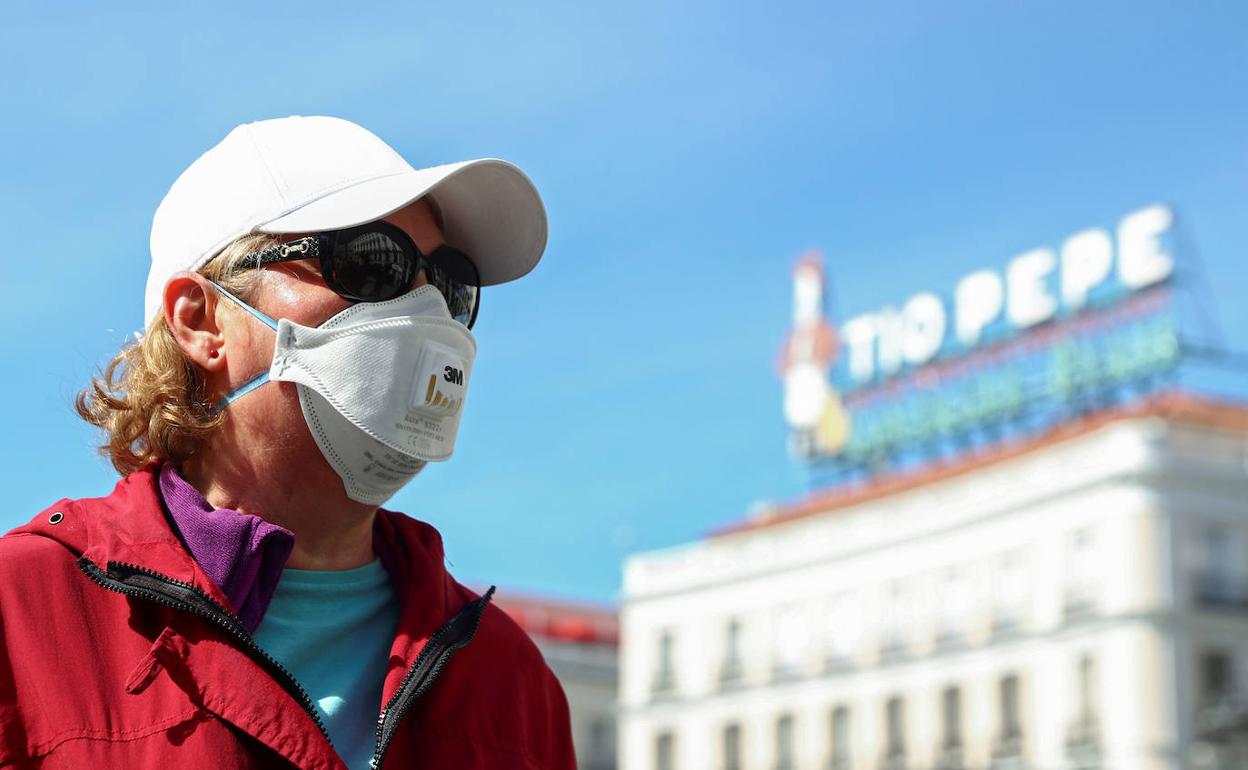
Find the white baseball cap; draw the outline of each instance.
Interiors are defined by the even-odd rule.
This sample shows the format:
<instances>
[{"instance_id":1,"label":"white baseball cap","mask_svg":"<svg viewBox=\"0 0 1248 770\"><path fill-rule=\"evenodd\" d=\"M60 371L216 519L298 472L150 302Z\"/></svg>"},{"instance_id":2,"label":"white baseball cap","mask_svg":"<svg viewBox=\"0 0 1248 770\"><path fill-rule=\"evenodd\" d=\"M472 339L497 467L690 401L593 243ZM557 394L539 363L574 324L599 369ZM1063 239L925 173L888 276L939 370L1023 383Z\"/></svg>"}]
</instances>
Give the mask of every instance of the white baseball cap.
<instances>
[{"instance_id":1,"label":"white baseball cap","mask_svg":"<svg viewBox=\"0 0 1248 770\"><path fill-rule=\"evenodd\" d=\"M145 322L150 322L161 310L164 285L179 270L197 270L233 241L250 233L308 233L341 229L378 220L430 193L442 212L446 241L473 258L484 286L517 279L532 270L540 259L547 241L547 221L541 198L530 179L514 165L498 159L477 159L417 170L371 132L344 119L320 116L295 116L240 125L188 167L174 183L155 212L151 235L152 262L145 291Z\"/></svg>"}]
</instances>

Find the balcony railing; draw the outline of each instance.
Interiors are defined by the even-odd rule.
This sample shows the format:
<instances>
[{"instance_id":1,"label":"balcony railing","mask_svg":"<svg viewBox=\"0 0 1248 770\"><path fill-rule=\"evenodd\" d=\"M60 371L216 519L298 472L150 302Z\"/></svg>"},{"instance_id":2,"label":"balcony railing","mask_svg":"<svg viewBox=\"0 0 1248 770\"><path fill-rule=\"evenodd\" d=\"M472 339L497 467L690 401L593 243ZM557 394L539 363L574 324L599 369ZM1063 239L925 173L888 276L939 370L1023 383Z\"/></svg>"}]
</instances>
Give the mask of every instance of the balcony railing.
<instances>
[{"instance_id":1,"label":"balcony railing","mask_svg":"<svg viewBox=\"0 0 1248 770\"><path fill-rule=\"evenodd\" d=\"M989 765L990 770L1022 770L1026 767L1023 755L1022 737L1019 733L1011 731L997 739L993 744L991 752L991 759Z\"/></svg>"},{"instance_id":2,"label":"balcony railing","mask_svg":"<svg viewBox=\"0 0 1248 770\"><path fill-rule=\"evenodd\" d=\"M1099 721L1095 716L1086 715L1068 724L1065 736L1065 754L1073 770L1098 770L1101 766L1102 757L1101 750L1101 739Z\"/></svg>"},{"instance_id":3,"label":"balcony railing","mask_svg":"<svg viewBox=\"0 0 1248 770\"><path fill-rule=\"evenodd\" d=\"M936 650L944 652L955 650L966 646L967 642L966 631L959 627L949 626L943 626L937 629L933 642L933 645Z\"/></svg>"},{"instance_id":4,"label":"balcony railing","mask_svg":"<svg viewBox=\"0 0 1248 770\"><path fill-rule=\"evenodd\" d=\"M888 750L882 757L879 766L879 770L907 770L908 766L905 752L897 749Z\"/></svg>"},{"instance_id":5,"label":"balcony railing","mask_svg":"<svg viewBox=\"0 0 1248 770\"><path fill-rule=\"evenodd\" d=\"M1099 721L1094 715L1088 715L1071 722L1066 729L1065 744L1067 748L1095 746L1100 746L1100 730Z\"/></svg>"},{"instance_id":6,"label":"balcony railing","mask_svg":"<svg viewBox=\"0 0 1248 770\"><path fill-rule=\"evenodd\" d=\"M882 640L879 650L880 662L892 662L902 660L908 657L909 653L905 639L901 637L889 637Z\"/></svg>"},{"instance_id":7,"label":"balcony railing","mask_svg":"<svg viewBox=\"0 0 1248 770\"><path fill-rule=\"evenodd\" d=\"M775 662L772 666L771 674L773 682L781 682L792 681L801 678L803 673L800 664L789 662Z\"/></svg>"},{"instance_id":8,"label":"balcony railing","mask_svg":"<svg viewBox=\"0 0 1248 770\"><path fill-rule=\"evenodd\" d=\"M1096 598L1090 589L1082 589L1070 588L1066 593L1063 604L1063 615L1068 620L1073 620L1088 617L1096 614L1097 608Z\"/></svg>"},{"instance_id":9,"label":"balcony railing","mask_svg":"<svg viewBox=\"0 0 1248 770\"><path fill-rule=\"evenodd\" d=\"M1205 703L1196 713L1196 732L1204 740L1213 743L1220 743L1248 736L1248 697L1232 691L1212 693L1205 699Z\"/></svg>"},{"instance_id":10,"label":"balcony railing","mask_svg":"<svg viewBox=\"0 0 1248 770\"><path fill-rule=\"evenodd\" d=\"M1236 578L1213 572L1197 573L1196 582L1196 601L1200 606L1217 609L1240 610L1248 610L1248 584Z\"/></svg>"},{"instance_id":11,"label":"balcony railing","mask_svg":"<svg viewBox=\"0 0 1248 770\"><path fill-rule=\"evenodd\" d=\"M847 653L835 652L830 652L825 656L823 668L824 673L834 673L844 671L851 669L856 665L853 656Z\"/></svg>"},{"instance_id":12,"label":"balcony railing","mask_svg":"<svg viewBox=\"0 0 1248 770\"><path fill-rule=\"evenodd\" d=\"M1012 608L1008 610L999 608L993 613L991 625L992 636L997 638L1013 636L1019 633L1021 629L1021 617L1018 611Z\"/></svg>"},{"instance_id":13,"label":"balcony railing","mask_svg":"<svg viewBox=\"0 0 1248 770\"><path fill-rule=\"evenodd\" d=\"M718 678L719 685L721 689L728 689L741 685L744 677L744 668L740 658L726 658L720 667Z\"/></svg>"},{"instance_id":14,"label":"balcony railing","mask_svg":"<svg viewBox=\"0 0 1248 770\"><path fill-rule=\"evenodd\" d=\"M654 697L661 697L673 695L676 687L674 673L670 670L659 670L652 681L651 692Z\"/></svg>"},{"instance_id":15,"label":"balcony railing","mask_svg":"<svg viewBox=\"0 0 1248 770\"><path fill-rule=\"evenodd\" d=\"M952 744L938 748L935 761L933 765L934 770L966 770L963 748L957 744Z\"/></svg>"}]
</instances>

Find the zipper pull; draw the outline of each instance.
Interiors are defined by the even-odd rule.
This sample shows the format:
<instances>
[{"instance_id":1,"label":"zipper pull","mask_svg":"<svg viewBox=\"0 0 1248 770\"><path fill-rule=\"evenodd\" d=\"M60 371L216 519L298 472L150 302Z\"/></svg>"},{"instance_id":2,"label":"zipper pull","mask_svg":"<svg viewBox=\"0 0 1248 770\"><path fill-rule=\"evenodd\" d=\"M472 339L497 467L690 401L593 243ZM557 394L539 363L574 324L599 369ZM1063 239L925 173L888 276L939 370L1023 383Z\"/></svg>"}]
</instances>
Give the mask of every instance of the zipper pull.
<instances>
[{"instance_id":1,"label":"zipper pull","mask_svg":"<svg viewBox=\"0 0 1248 770\"><path fill-rule=\"evenodd\" d=\"M147 653L138 663L125 682L124 689L129 694L136 695L142 693L155 679L163 668L160 658L167 644L176 634L171 627L166 627L157 638Z\"/></svg>"}]
</instances>

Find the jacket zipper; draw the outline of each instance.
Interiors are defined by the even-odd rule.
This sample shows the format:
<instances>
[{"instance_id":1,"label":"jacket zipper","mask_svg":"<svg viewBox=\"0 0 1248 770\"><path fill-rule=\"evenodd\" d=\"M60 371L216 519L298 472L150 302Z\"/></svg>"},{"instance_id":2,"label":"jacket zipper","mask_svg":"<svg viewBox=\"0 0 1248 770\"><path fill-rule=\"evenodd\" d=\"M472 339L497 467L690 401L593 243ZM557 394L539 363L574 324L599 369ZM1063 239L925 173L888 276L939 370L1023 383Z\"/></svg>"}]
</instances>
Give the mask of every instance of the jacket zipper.
<instances>
[{"instance_id":1,"label":"jacket zipper","mask_svg":"<svg viewBox=\"0 0 1248 770\"><path fill-rule=\"evenodd\" d=\"M288 670L259 647L238 617L193 585L135 565L110 561L106 572L85 556L78 559L78 567L91 580L104 588L126 595L145 599L172 608L190 612L206 619L226 631L241 644L245 652L273 675L283 687L302 707L332 747L332 743L321 718L306 691ZM431 636L408 671L398 689L383 709L378 719L374 754L370 763L373 768L380 768L400 723L414 702L429 690L454 652L468 645L474 637L484 610L496 590L492 585L484 595L468 604Z\"/></svg>"},{"instance_id":2,"label":"jacket zipper","mask_svg":"<svg viewBox=\"0 0 1248 770\"><path fill-rule=\"evenodd\" d=\"M484 610L495 590L492 585L484 595L468 604L431 636L408 671L398 689L383 709L378 719L375 750L370 765L375 770L381 768L387 751L401 721L416 700L429 690L454 652L468 645L474 637Z\"/></svg>"},{"instance_id":3,"label":"jacket zipper","mask_svg":"<svg viewBox=\"0 0 1248 770\"><path fill-rule=\"evenodd\" d=\"M238 617L199 589L192 585L135 565L110 561L106 572L85 556L78 559L78 567L89 579L107 589L129 596L139 597L172 608L191 612L208 620L225 631L242 645L244 651L270 673L301 706L332 746L329 736L319 714L307 693L288 670L259 647Z\"/></svg>"}]
</instances>

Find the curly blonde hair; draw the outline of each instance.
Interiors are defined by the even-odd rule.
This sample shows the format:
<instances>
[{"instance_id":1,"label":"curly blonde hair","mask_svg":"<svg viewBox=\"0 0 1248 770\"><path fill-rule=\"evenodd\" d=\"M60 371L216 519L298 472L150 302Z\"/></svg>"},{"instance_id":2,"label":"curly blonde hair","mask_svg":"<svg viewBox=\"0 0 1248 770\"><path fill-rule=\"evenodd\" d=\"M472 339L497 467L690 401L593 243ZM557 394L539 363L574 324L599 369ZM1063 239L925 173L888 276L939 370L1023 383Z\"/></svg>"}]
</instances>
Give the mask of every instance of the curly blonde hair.
<instances>
[{"instance_id":1,"label":"curly blonde hair","mask_svg":"<svg viewBox=\"0 0 1248 770\"><path fill-rule=\"evenodd\" d=\"M225 412L214 413L204 394L205 379L197 366L187 358L161 313L151 320L144 334L126 345L75 399L75 412L85 420L103 431L105 440L98 448L123 477L152 462L170 461L178 464L196 453L213 430L225 420ZM239 268L243 257L278 242L274 235L248 235L232 243L198 271L250 303L262 271Z\"/></svg>"}]
</instances>

